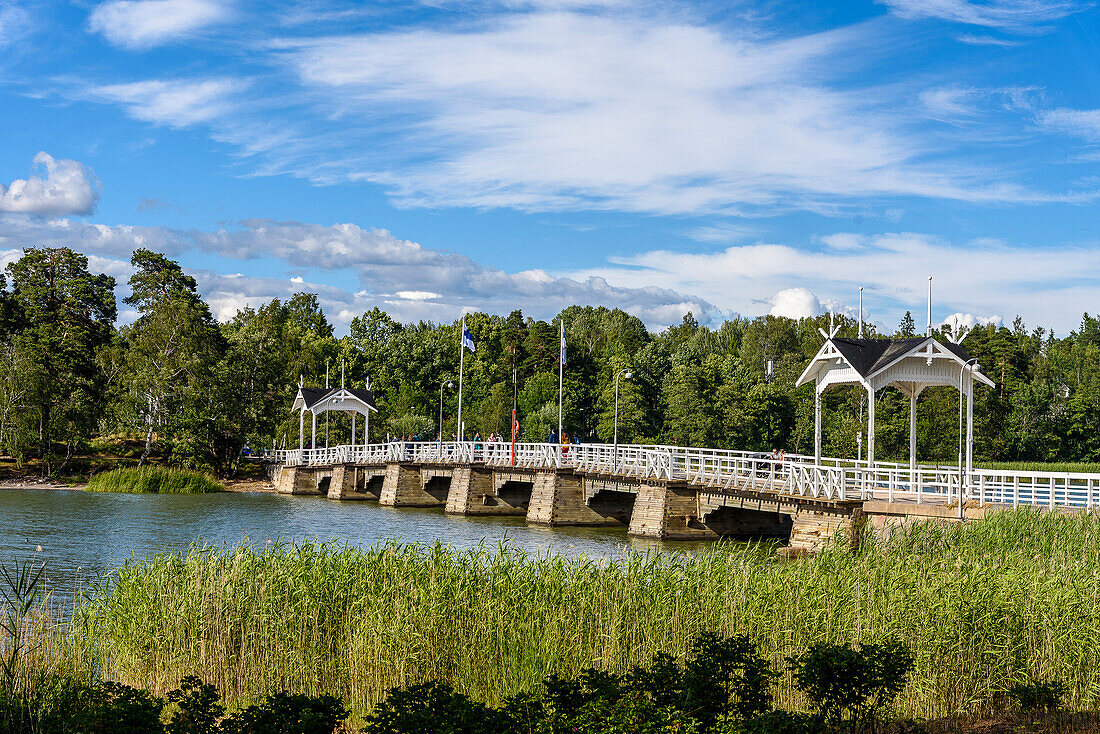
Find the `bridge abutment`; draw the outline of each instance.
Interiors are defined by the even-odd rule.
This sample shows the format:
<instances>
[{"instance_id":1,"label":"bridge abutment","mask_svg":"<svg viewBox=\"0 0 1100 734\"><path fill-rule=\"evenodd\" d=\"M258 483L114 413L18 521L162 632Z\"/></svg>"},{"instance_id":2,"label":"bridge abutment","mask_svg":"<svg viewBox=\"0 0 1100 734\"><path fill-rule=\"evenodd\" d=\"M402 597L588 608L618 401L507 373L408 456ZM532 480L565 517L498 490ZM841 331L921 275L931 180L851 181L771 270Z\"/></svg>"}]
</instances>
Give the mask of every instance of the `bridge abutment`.
<instances>
[{"instance_id":1,"label":"bridge abutment","mask_svg":"<svg viewBox=\"0 0 1100 734\"><path fill-rule=\"evenodd\" d=\"M527 523L553 525L614 525L620 522L614 518L602 515L587 505L583 478L569 470L551 469L536 471L527 517Z\"/></svg>"},{"instance_id":2,"label":"bridge abutment","mask_svg":"<svg viewBox=\"0 0 1100 734\"><path fill-rule=\"evenodd\" d=\"M840 513L804 508L797 511L794 515L789 544L785 551L785 555L813 554L820 552L829 544L842 540L849 543L854 547L858 547L866 517L859 502L849 503L848 512Z\"/></svg>"},{"instance_id":3,"label":"bridge abutment","mask_svg":"<svg viewBox=\"0 0 1100 734\"><path fill-rule=\"evenodd\" d=\"M425 491L420 469L415 464L397 463L391 463L386 465L386 472L378 503L384 506L429 507L445 505L445 501Z\"/></svg>"}]
</instances>

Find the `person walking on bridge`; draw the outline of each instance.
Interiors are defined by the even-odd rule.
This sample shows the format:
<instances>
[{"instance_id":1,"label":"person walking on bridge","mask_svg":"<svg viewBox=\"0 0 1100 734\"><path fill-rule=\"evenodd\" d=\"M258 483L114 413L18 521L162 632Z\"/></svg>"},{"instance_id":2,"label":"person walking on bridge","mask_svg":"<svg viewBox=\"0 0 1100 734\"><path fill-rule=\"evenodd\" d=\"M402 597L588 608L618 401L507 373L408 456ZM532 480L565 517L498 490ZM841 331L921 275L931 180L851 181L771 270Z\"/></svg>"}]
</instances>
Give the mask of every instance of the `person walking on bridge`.
<instances>
[{"instance_id":1,"label":"person walking on bridge","mask_svg":"<svg viewBox=\"0 0 1100 734\"><path fill-rule=\"evenodd\" d=\"M559 442L557 433L555 429L552 428L547 440L547 443L552 444L556 444Z\"/></svg>"}]
</instances>

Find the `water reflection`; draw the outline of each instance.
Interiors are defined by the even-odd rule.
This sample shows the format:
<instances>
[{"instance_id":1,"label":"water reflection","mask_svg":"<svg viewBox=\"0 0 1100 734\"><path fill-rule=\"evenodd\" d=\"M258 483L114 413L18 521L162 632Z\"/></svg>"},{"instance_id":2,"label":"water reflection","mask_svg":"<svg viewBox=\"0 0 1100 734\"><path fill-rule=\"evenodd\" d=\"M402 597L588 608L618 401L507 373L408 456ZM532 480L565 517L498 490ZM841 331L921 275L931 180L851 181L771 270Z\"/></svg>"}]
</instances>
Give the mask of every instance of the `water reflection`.
<instances>
[{"instance_id":1,"label":"water reflection","mask_svg":"<svg viewBox=\"0 0 1100 734\"><path fill-rule=\"evenodd\" d=\"M386 508L372 502L337 502L318 497L290 497L276 494L158 495L101 494L77 491L0 490L0 563L7 564L16 559L36 558L46 562L50 588L59 601L70 601L77 587L98 581L131 556L141 558L158 552L184 550L196 540L213 546L307 540L336 541L364 547L388 540L431 544L440 540L462 550L485 543L493 548L503 540L524 551L596 558L615 558L628 550L677 549L689 550L700 547L694 543L671 543L628 537L625 528L552 528L527 525L522 517L466 517L445 515L441 509Z\"/></svg>"}]
</instances>

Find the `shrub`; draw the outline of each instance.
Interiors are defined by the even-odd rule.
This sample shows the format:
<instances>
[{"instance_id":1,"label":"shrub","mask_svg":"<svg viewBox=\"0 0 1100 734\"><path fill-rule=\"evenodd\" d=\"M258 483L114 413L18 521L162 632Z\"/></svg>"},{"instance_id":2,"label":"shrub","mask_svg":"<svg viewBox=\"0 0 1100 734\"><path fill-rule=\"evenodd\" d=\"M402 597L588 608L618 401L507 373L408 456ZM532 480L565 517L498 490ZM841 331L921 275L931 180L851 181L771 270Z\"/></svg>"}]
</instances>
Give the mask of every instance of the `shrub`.
<instances>
[{"instance_id":1,"label":"shrub","mask_svg":"<svg viewBox=\"0 0 1100 734\"><path fill-rule=\"evenodd\" d=\"M364 731L368 734L426 734L430 732L441 734L495 734L507 731L505 715L454 691L449 685L436 681L405 688L391 689L368 718Z\"/></svg>"},{"instance_id":2,"label":"shrub","mask_svg":"<svg viewBox=\"0 0 1100 734\"><path fill-rule=\"evenodd\" d=\"M1028 681L1014 684L1007 692L1008 696L1022 712L1046 712L1060 708L1065 692L1065 686L1059 681L1046 682L1029 679Z\"/></svg>"},{"instance_id":3,"label":"shrub","mask_svg":"<svg viewBox=\"0 0 1100 734\"><path fill-rule=\"evenodd\" d=\"M683 667L684 709L692 714L705 728L722 718L750 719L770 709L772 704L771 684L777 675L757 653L756 647L747 636L721 639L712 633L702 633L692 644L690 657Z\"/></svg>"},{"instance_id":4,"label":"shrub","mask_svg":"<svg viewBox=\"0 0 1100 734\"><path fill-rule=\"evenodd\" d=\"M909 650L898 642L893 641L883 645L862 644L854 648L848 645L813 644L805 653L792 657L789 662L796 682L810 697L827 724L838 725L847 720L851 732L861 731L867 723L873 724L879 711L891 703L903 686L913 666L913 658Z\"/></svg>"},{"instance_id":5,"label":"shrub","mask_svg":"<svg viewBox=\"0 0 1100 734\"><path fill-rule=\"evenodd\" d=\"M714 734L818 734L825 730L821 717L783 711L769 711L746 720L737 722L731 722L717 728Z\"/></svg>"},{"instance_id":6,"label":"shrub","mask_svg":"<svg viewBox=\"0 0 1100 734\"><path fill-rule=\"evenodd\" d=\"M164 730L160 717L165 702L146 691L115 682L110 681L80 686L66 708L69 710L60 712L61 730L69 734L158 734Z\"/></svg>"},{"instance_id":7,"label":"shrub","mask_svg":"<svg viewBox=\"0 0 1100 734\"><path fill-rule=\"evenodd\" d=\"M179 687L167 694L167 700L176 706L165 729L167 734L216 734L219 730L218 721L225 712L225 708L222 704L220 695L213 685L205 684L196 676L188 676L182 680Z\"/></svg>"},{"instance_id":8,"label":"shrub","mask_svg":"<svg viewBox=\"0 0 1100 734\"><path fill-rule=\"evenodd\" d=\"M315 697L277 693L268 696L262 704L251 706L233 713L221 722L220 734L332 734L336 727L348 717L348 712L339 698L325 695Z\"/></svg>"},{"instance_id":9,"label":"shrub","mask_svg":"<svg viewBox=\"0 0 1100 734\"><path fill-rule=\"evenodd\" d=\"M187 469L151 465L142 467L125 467L95 475L88 481L87 490L97 492L132 493L196 494L219 492L224 490L224 486L211 475L206 473Z\"/></svg>"},{"instance_id":10,"label":"shrub","mask_svg":"<svg viewBox=\"0 0 1100 734\"><path fill-rule=\"evenodd\" d=\"M694 734L699 730L697 722L678 708L670 706L661 706L644 693L635 691L613 698L597 698L584 705L571 720L563 726L557 727L555 731L583 734Z\"/></svg>"}]
</instances>

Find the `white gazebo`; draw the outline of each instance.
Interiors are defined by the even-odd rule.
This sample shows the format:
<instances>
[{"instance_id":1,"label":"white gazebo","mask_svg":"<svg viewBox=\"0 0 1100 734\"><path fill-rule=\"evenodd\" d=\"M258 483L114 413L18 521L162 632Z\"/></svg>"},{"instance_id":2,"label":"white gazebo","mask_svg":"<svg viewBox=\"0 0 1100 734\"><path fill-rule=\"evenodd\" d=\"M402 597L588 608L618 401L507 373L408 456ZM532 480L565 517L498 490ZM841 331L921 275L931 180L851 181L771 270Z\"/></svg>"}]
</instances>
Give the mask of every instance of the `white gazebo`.
<instances>
[{"instance_id":1,"label":"white gazebo","mask_svg":"<svg viewBox=\"0 0 1100 734\"><path fill-rule=\"evenodd\" d=\"M863 386L868 396L867 441L867 459L869 468L875 465L875 396L878 391L892 385L910 398L910 467L916 468L916 400L925 388L935 386L952 386L958 389L961 399L966 398L966 462L968 474L973 460L973 400L975 379L993 388L994 383L982 373L974 360L956 343L941 341L931 336L897 339L851 339L835 337L836 328L830 335L821 330L825 342L798 380L797 387L813 381L815 388L815 460L820 466L822 451L821 395L833 385L856 384Z\"/></svg>"},{"instance_id":2,"label":"white gazebo","mask_svg":"<svg viewBox=\"0 0 1100 734\"><path fill-rule=\"evenodd\" d=\"M291 409L300 413L300 432L299 449L304 449L304 416L307 411L311 414L312 432L311 448L317 448L317 416L327 412L342 412L351 413L351 445L356 446L356 413L364 416L365 425L363 438L365 447L369 440L369 418L371 412L377 412L369 381L364 389L342 387L334 388L306 388L300 383Z\"/></svg>"}]
</instances>

